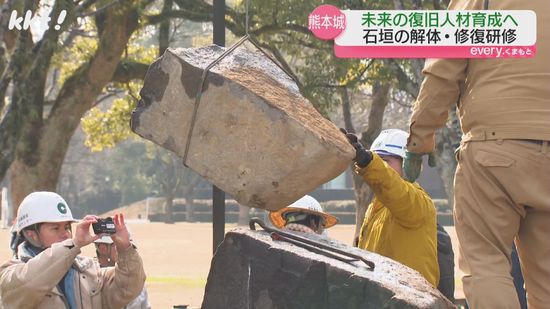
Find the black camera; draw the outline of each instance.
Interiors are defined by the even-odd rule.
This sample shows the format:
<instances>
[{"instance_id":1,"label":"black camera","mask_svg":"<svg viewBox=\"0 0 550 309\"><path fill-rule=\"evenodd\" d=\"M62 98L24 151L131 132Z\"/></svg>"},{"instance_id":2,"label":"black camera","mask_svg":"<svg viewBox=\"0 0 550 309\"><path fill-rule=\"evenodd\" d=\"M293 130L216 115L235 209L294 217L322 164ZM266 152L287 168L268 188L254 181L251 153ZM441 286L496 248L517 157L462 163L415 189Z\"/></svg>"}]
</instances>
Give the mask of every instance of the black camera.
<instances>
[{"instance_id":1,"label":"black camera","mask_svg":"<svg viewBox=\"0 0 550 309\"><path fill-rule=\"evenodd\" d=\"M115 225L112 218L110 217L106 217L108 218L101 219L101 218L97 219L97 222L92 224L93 230L96 235L101 234L112 234L116 233Z\"/></svg>"}]
</instances>

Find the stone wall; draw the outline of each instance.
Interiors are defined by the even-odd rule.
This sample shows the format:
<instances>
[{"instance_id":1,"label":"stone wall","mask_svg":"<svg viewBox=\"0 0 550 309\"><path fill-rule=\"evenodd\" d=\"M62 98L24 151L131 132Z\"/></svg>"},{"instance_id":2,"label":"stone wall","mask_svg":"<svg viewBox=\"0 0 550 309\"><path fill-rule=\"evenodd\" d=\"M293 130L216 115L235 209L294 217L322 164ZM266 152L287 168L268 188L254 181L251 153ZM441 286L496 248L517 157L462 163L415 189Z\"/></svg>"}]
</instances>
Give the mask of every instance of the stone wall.
<instances>
[{"instance_id":1,"label":"stone wall","mask_svg":"<svg viewBox=\"0 0 550 309\"><path fill-rule=\"evenodd\" d=\"M418 272L382 256L337 242L313 235L308 237L361 256L375 263L375 270L370 270L363 262L357 261L349 263L315 253L308 250L283 241L274 241L265 231L256 231L240 228L227 233L224 241L218 249L213 259L206 287L202 309L254 309L274 309L373 308L455 308L452 304L426 281Z\"/></svg>"}]
</instances>

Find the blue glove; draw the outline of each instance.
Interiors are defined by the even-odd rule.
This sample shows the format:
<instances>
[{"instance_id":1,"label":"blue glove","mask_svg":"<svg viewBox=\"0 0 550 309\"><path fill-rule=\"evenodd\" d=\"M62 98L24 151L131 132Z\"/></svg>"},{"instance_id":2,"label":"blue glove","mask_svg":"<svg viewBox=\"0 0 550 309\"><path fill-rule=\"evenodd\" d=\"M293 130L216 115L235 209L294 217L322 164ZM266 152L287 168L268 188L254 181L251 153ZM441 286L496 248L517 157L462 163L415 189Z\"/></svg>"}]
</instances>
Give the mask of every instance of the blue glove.
<instances>
[{"instance_id":1,"label":"blue glove","mask_svg":"<svg viewBox=\"0 0 550 309\"><path fill-rule=\"evenodd\" d=\"M340 131L346 135L346 137L350 143L356 150L356 155L354 159L353 159L356 163L358 167L363 168L367 166L371 162L373 158L372 151L365 149L359 141L358 138L355 134L349 133L344 129L340 127Z\"/></svg>"},{"instance_id":2,"label":"blue glove","mask_svg":"<svg viewBox=\"0 0 550 309\"><path fill-rule=\"evenodd\" d=\"M424 154L415 153L407 151L405 157L403 161L403 171L406 179L410 182L415 182L419 175L421 171L422 163L422 158ZM436 166L435 157L433 152L429 154L428 161L428 166L432 167Z\"/></svg>"}]
</instances>

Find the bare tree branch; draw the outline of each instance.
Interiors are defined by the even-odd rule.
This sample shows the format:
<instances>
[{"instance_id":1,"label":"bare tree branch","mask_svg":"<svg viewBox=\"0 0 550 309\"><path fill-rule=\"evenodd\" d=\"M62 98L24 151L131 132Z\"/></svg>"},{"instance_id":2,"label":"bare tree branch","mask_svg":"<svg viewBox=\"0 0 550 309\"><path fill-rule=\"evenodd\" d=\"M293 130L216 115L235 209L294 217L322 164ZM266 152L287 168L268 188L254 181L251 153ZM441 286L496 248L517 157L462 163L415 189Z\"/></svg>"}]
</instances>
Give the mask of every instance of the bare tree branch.
<instances>
[{"instance_id":1,"label":"bare tree branch","mask_svg":"<svg viewBox=\"0 0 550 309\"><path fill-rule=\"evenodd\" d=\"M342 105L342 109L344 122L344 126L347 132L354 133L356 133L355 129L353 125L351 114L351 107L349 95L348 90L348 88L344 87L342 87L340 93L341 91Z\"/></svg>"},{"instance_id":2,"label":"bare tree branch","mask_svg":"<svg viewBox=\"0 0 550 309\"><path fill-rule=\"evenodd\" d=\"M399 84L399 88L405 91L413 97L416 98L418 94L420 88L420 84L421 80L417 82L410 78L410 77L397 62L393 59L388 59L384 61L387 65L387 68L395 75Z\"/></svg>"},{"instance_id":3,"label":"bare tree branch","mask_svg":"<svg viewBox=\"0 0 550 309\"><path fill-rule=\"evenodd\" d=\"M172 10L160 13L161 14L151 15L145 16L145 20L144 24L147 25L159 24L165 20L175 18L179 18L197 22L206 22L212 20L212 13L210 12L202 13L189 10L182 9L178 10ZM226 18L226 22L228 21Z\"/></svg>"},{"instance_id":4,"label":"bare tree branch","mask_svg":"<svg viewBox=\"0 0 550 309\"><path fill-rule=\"evenodd\" d=\"M337 84L323 83L311 84L310 87L315 88L320 88L324 87L329 88L352 88L358 85L361 85L365 83L370 82L377 79L367 77L363 78L364 75L375 61L375 59L370 59L368 63L354 78L343 84Z\"/></svg>"},{"instance_id":5,"label":"bare tree branch","mask_svg":"<svg viewBox=\"0 0 550 309\"><path fill-rule=\"evenodd\" d=\"M112 6L117 4L121 1L119 0L114 0L109 3L99 8L94 11L85 13L81 13L77 14L77 17L84 17L91 16L99 14L103 12ZM93 2L95 2L94 0Z\"/></svg>"},{"instance_id":6,"label":"bare tree branch","mask_svg":"<svg viewBox=\"0 0 550 309\"><path fill-rule=\"evenodd\" d=\"M158 38L159 36L159 50L158 55L161 56L169 46L170 23L170 19L164 19L160 24ZM164 0L164 2L161 15L172 10L173 2L172 0Z\"/></svg>"},{"instance_id":7,"label":"bare tree branch","mask_svg":"<svg viewBox=\"0 0 550 309\"><path fill-rule=\"evenodd\" d=\"M134 61L128 60L123 60L118 64L111 81L116 82L122 83L126 83L132 80L140 79L143 80L146 74L150 64L142 63Z\"/></svg>"},{"instance_id":8,"label":"bare tree branch","mask_svg":"<svg viewBox=\"0 0 550 309\"><path fill-rule=\"evenodd\" d=\"M98 99L92 104L92 108L97 106L103 102L113 97L115 97L125 92L124 90L119 89L104 95Z\"/></svg>"},{"instance_id":9,"label":"bare tree branch","mask_svg":"<svg viewBox=\"0 0 550 309\"><path fill-rule=\"evenodd\" d=\"M84 11L90 7L98 1L96 0L86 0L79 4L77 3L78 6L77 7L75 10L75 11L78 15L78 13Z\"/></svg>"}]
</instances>

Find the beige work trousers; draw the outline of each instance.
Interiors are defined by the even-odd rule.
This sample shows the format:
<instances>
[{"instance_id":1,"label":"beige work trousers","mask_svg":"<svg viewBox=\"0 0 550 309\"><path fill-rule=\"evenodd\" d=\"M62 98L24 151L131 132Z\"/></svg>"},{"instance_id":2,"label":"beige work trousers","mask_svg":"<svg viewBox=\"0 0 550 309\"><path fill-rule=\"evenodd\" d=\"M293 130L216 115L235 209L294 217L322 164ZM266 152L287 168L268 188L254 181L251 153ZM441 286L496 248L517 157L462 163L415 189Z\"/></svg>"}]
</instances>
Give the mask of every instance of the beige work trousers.
<instances>
[{"instance_id":1,"label":"beige work trousers","mask_svg":"<svg viewBox=\"0 0 550 309\"><path fill-rule=\"evenodd\" d=\"M512 243L515 239L520 258L526 287L529 309L550 308L550 152L548 142L536 142L524 140L500 140L496 141L471 141L463 144L458 155L458 165L455 176L455 201L454 218L459 244L459 267L465 274L463 278L463 287L470 309L490 309L519 308L519 303L511 275L511 251Z\"/></svg>"}]
</instances>

